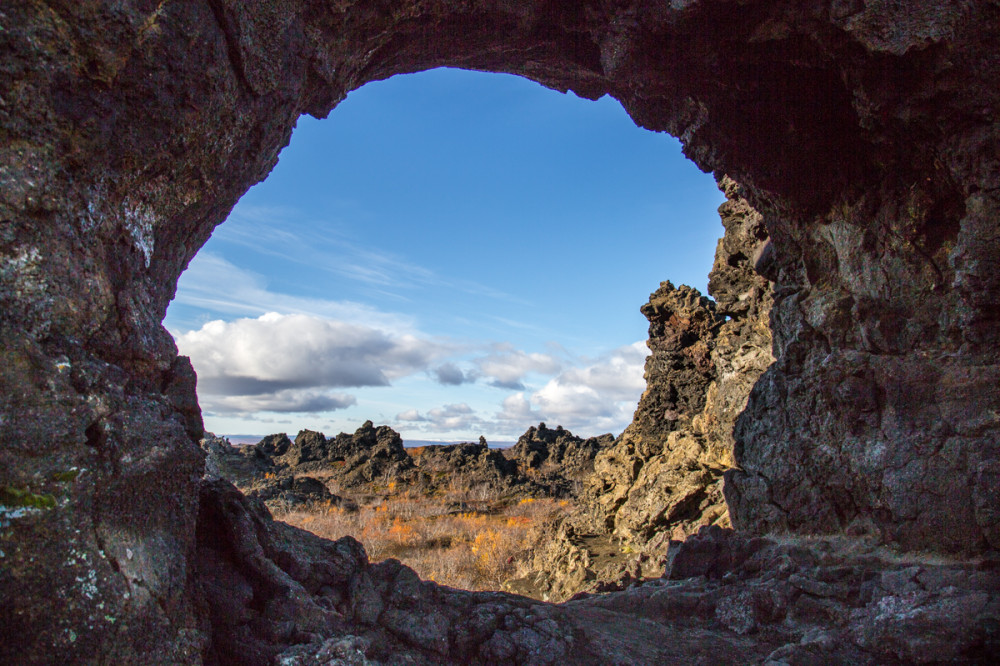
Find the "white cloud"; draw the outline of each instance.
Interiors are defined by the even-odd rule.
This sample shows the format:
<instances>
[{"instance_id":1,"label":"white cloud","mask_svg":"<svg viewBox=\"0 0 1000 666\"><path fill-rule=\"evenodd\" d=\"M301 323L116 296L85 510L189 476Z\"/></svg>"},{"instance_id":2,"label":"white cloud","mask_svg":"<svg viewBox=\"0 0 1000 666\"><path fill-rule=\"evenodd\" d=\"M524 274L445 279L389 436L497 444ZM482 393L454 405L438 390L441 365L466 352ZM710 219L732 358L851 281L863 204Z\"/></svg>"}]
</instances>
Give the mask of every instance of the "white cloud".
<instances>
[{"instance_id":1,"label":"white cloud","mask_svg":"<svg viewBox=\"0 0 1000 666\"><path fill-rule=\"evenodd\" d=\"M243 318L231 322L215 321L177 337L179 352L190 357L197 373L199 394L206 407L220 411L293 411L316 412L342 408L354 403L354 397L329 392L332 388L384 386L394 379L425 370L432 362L451 351L447 344L409 334L391 335L382 330L308 315L269 313L255 319Z\"/></svg>"},{"instance_id":2,"label":"white cloud","mask_svg":"<svg viewBox=\"0 0 1000 666\"><path fill-rule=\"evenodd\" d=\"M585 436L609 432L620 433L630 421L638 400L644 389L643 371L645 359L649 352L644 343L640 342L617 349L604 357L593 361L588 365L568 369L550 380L540 389L529 396L524 392L517 392L503 399L501 411L494 418L499 422L525 427L543 420L551 425L558 424Z\"/></svg>"},{"instance_id":3,"label":"white cloud","mask_svg":"<svg viewBox=\"0 0 1000 666\"><path fill-rule=\"evenodd\" d=\"M610 354L585 367L569 369L552 380L539 394L545 394L546 390L554 386L584 386L592 389L606 399L616 401L637 399L646 386L643 376L645 360L650 353L645 342L638 342L616 349Z\"/></svg>"},{"instance_id":4,"label":"white cloud","mask_svg":"<svg viewBox=\"0 0 1000 666\"><path fill-rule=\"evenodd\" d=\"M525 396L523 392L519 392L506 397L502 402L502 411L496 414L496 418L501 421L505 421L514 424L522 424L526 427L533 424L544 420L541 414L533 410L529 401Z\"/></svg>"},{"instance_id":5,"label":"white cloud","mask_svg":"<svg viewBox=\"0 0 1000 666\"><path fill-rule=\"evenodd\" d=\"M262 411L275 412L316 413L344 409L357 403L356 399L353 395L313 390L286 389L270 393L251 395L220 395L208 394L202 401L207 410L216 413L249 414ZM290 423L286 419L277 423Z\"/></svg>"},{"instance_id":6,"label":"white cloud","mask_svg":"<svg viewBox=\"0 0 1000 666\"><path fill-rule=\"evenodd\" d=\"M645 388L643 374L645 359L649 352L644 342L638 342L616 350L604 358L582 368L571 368L551 380L541 389L531 396L531 401L547 421L563 425L571 430L578 429L594 432L609 430L617 432L623 429L630 421L640 396Z\"/></svg>"},{"instance_id":7,"label":"white cloud","mask_svg":"<svg viewBox=\"0 0 1000 666\"><path fill-rule=\"evenodd\" d=\"M492 434L507 437L518 434L531 425L543 421L551 425L562 425L580 436L591 436L608 432L619 433L628 425L645 386L643 371L648 351L644 342L638 342L617 349L602 357L590 360L578 359L579 366L567 369L534 392L518 391L503 398L500 409L489 418L484 418L466 403L450 404L423 412L417 409L409 409L396 415L396 423L408 430L432 433L461 432L463 437L478 434ZM520 360L530 356L505 345L496 354Z\"/></svg>"},{"instance_id":8,"label":"white cloud","mask_svg":"<svg viewBox=\"0 0 1000 666\"><path fill-rule=\"evenodd\" d=\"M420 414L418 410L414 409L410 409L396 415L396 421L415 422L426 422L428 419Z\"/></svg>"},{"instance_id":9,"label":"white cloud","mask_svg":"<svg viewBox=\"0 0 1000 666\"><path fill-rule=\"evenodd\" d=\"M559 372L561 365L559 361L550 355L538 353L528 353L503 347L501 350L476 360L481 375L492 380L491 384L497 387L518 390L524 389L523 380L526 375L530 373L549 375Z\"/></svg>"},{"instance_id":10,"label":"white cloud","mask_svg":"<svg viewBox=\"0 0 1000 666\"><path fill-rule=\"evenodd\" d=\"M397 421L407 423L408 428L412 429L414 423L422 423L417 429L426 432L468 431L489 425L488 423L479 417L474 410L466 403L447 404L442 407L430 409L424 416L415 409L411 409L401 413L396 416Z\"/></svg>"}]
</instances>

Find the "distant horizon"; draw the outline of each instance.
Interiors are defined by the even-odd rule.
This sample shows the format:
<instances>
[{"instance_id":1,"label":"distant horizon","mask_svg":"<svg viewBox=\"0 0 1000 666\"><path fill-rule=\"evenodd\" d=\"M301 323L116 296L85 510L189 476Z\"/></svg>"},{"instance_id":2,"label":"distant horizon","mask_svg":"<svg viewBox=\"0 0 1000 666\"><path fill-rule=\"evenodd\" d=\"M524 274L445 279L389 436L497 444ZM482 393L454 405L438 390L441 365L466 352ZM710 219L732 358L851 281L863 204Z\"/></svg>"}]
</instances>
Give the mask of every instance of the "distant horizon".
<instances>
[{"instance_id":1,"label":"distant horizon","mask_svg":"<svg viewBox=\"0 0 1000 666\"><path fill-rule=\"evenodd\" d=\"M414 448L431 445L452 445L466 443L478 443L478 438L473 441L468 439L450 440L429 440L407 439L403 438L403 444L405 448ZM263 435L250 435L242 434L238 435L209 433L205 433L228 440L233 445L249 445L256 444L266 437L277 433L270 433ZM509 448L515 445L518 440L486 440L490 448ZM329 439L331 436L324 432L322 434ZM289 439L295 439L291 435ZM285 432L286 436L291 434Z\"/></svg>"}]
</instances>

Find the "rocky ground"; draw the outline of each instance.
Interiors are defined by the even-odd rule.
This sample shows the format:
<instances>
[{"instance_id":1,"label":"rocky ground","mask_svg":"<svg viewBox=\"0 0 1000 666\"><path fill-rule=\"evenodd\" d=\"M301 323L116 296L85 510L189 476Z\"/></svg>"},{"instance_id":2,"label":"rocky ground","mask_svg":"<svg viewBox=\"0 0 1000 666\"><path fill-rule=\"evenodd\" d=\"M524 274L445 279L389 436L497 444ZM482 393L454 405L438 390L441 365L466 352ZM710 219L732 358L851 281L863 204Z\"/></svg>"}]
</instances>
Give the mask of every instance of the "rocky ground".
<instances>
[{"instance_id":1,"label":"rocky ground","mask_svg":"<svg viewBox=\"0 0 1000 666\"><path fill-rule=\"evenodd\" d=\"M351 535L360 539L374 558L397 557L427 577L459 588L498 589L510 578L521 580L505 587L539 599L567 598L584 589L593 589L592 575L553 569L540 553L556 555L556 551L564 548L565 516L582 514L580 500L585 481L593 474L594 458L615 441L611 435L582 440L563 428L548 429L544 423L529 428L513 447L505 450L490 449L486 441L404 448L398 434L390 428L366 423L354 433L328 438L319 432L303 430L292 440L285 434L269 435L256 444L234 447L226 439L210 436L202 440L209 477L230 480L251 499L262 501L278 518L329 538ZM614 564L619 545L602 536L586 537L588 566L608 554ZM547 586L527 584L534 567L556 572L559 595ZM615 565L603 573L612 580L620 576Z\"/></svg>"},{"instance_id":2,"label":"rocky ground","mask_svg":"<svg viewBox=\"0 0 1000 666\"><path fill-rule=\"evenodd\" d=\"M826 664L995 663L1000 650L1000 562L988 559L957 561L899 556L859 539L750 538L719 527L707 527L673 549L667 575L617 592L579 597L557 606L507 594L464 592L421 581L413 571L393 560L371 565L360 545L350 537L332 543L270 519L261 502L246 498L223 480L203 483L200 515L207 529L199 534L197 567L205 602L211 609L213 644L208 663L297 665L490 663L495 664Z\"/></svg>"}]
</instances>

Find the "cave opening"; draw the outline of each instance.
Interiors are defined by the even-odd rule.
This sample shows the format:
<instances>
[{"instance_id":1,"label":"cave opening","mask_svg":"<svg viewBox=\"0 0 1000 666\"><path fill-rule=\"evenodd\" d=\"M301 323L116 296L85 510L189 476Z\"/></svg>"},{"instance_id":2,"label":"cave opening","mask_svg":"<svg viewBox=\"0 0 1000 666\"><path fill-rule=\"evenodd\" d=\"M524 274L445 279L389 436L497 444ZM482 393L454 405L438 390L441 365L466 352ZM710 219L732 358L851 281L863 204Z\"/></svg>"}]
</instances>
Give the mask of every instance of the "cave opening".
<instances>
[{"instance_id":1,"label":"cave opening","mask_svg":"<svg viewBox=\"0 0 1000 666\"><path fill-rule=\"evenodd\" d=\"M675 137L637 127L612 97L590 100L552 91L519 76L438 68L367 84L349 95L322 121L303 116L272 174L246 194L185 271L164 323L196 370L210 468L268 506L276 518L329 539L358 537L373 562L395 557L425 578L463 589L509 589L547 601L572 594L570 587L532 582L539 572L531 544L559 553L570 547L553 538L551 523L581 519L596 460L632 422L646 385L647 360L666 315L639 307L647 297L705 322L679 336L683 347L711 344L705 334L730 317L708 315L710 299L688 312L698 292L663 290L661 280L692 285L707 297L708 277L722 232L719 206L728 200L714 179L685 158ZM674 518L690 526L720 518L719 468L706 483L716 485ZM617 566L609 516L589 542L595 564ZM696 412L705 391L701 378L671 389L665 403ZM736 251L724 270L739 272L748 258ZM643 575L659 576L653 563Z\"/></svg>"},{"instance_id":2,"label":"cave opening","mask_svg":"<svg viewBox=\"0 0 1000 666\"><path fill-rule=\"evenodd\" d=\"M275 170L244 197L183 274L165 322L199 375L199 394L207 430L256 442L266 433L307 428L328 432L352 431L367 419L394 426L407 440L474 441L480 436L508 446L533 422L559 423L584 436L621 432L630 421L641 390L647 324L638 307L664 278L707 292L707 275L721 230L716 209L725 200L713 179L682 155L677 139L637 127L611 96L595 101L553 91L518 76L442 68L371 83L353 92L323 121L303 115Z\"/></svg>"},{"instance_id":3,"label":"cave opening","mask_svg":"<svg viewBox=\"0 0 1000 666\"><path fill-rule=\"evenodd\" d=\"M847 2L496 3L214 2L9 3L0 14L5 60L1 82L0 296L4 346L0 377L3 487L0 621L15 639L0 644L0 662L163 663L303 663L339 652L413 663L528 663L542 646L551 661L662 663L713 654L745 659L869 663L995 661L1000 488L998 330L997 135L1000 24L996 2L931 3ZM269 172L301 113L322 116L363 83L442 65L514 73L592 99L609 92L639 125L680 136L692 161L735 178L767 223L768 251L742 253L776 283L770 327L760 318L749 333L772 334L777 361L755 382L736 425L735 469L726 477L726 497L736 530L690 540L689 557L665 585L615 596L556 606L429 585L396 563L372 565L354 541L326 542L274 521L231 485L207 475L194 373L161 324L179 275L240 197ZM766 543L775 531L827 544L829 534L910 552L927 549L958 558L955 566L836 553ZM670 468L643 466L640 477L684 490ZM681 415L673 408L649 412L653 426ZM619 516L642 528L670 515ZM718 459L683 467L715 475ZM667 311L650 302L651 319L668 323ZM671 505L685 514L697 498ZM729 308L748 302L734 289ZM634 474L631 457L617 469Z\"/></svg>"}]
</instances>

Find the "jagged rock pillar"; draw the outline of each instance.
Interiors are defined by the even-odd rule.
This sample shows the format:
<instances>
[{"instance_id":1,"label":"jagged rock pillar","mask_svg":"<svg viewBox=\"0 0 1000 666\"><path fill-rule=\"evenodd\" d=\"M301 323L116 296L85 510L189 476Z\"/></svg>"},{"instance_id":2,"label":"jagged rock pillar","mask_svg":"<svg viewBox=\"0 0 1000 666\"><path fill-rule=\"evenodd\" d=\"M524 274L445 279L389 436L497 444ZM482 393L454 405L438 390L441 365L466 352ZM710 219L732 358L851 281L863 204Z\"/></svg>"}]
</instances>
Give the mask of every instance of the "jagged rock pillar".
<instances>
[{"instance_id":1,"label":"jagged rock pillar","mask_svg":"<svg viewBox=\"0 0 1000 666\"><path fill-rule=\"evenodd\" d=\"M663 283L641 310L650 321L648 346L651 352L644 369L647 388L639 402L633 420L614 446L600 453L595 462L595 473L588 481L588 502L600 528L641 546L656 538L653 549L665 550L664 539L682 539L707 524L730 524L722 492L722 474L734 464L734 422L744 408L754 383L772 362L769 322L771 287L753 268L768 248L768 236L761 216L742 196L738 184L725 177L719 183L728 200L718 209L726 234L719 240L709 282L713 302L689 287Z\"/></svg>"}]
</instances>

